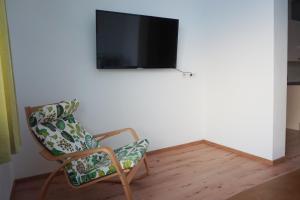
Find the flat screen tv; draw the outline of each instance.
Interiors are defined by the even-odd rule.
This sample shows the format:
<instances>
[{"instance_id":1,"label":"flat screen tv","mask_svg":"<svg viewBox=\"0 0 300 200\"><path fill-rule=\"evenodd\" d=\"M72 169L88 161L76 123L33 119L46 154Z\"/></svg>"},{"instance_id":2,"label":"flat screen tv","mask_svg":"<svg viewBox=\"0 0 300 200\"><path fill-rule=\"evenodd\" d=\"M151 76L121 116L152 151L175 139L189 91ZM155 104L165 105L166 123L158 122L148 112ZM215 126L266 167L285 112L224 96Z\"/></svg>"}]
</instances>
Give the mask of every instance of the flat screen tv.
<instances>
[{"instance_id":1,"label":"flat screen tv","mask_svg":"<svg viewBox=\"0 0 300 200\"><path fill-rule=\"evenodd\" d=\"M96 15L97 69L114 69L157 68L176 68L178 32L179 20L166 18L139 15L97 10Z\"/></svg>"}]
</instances>

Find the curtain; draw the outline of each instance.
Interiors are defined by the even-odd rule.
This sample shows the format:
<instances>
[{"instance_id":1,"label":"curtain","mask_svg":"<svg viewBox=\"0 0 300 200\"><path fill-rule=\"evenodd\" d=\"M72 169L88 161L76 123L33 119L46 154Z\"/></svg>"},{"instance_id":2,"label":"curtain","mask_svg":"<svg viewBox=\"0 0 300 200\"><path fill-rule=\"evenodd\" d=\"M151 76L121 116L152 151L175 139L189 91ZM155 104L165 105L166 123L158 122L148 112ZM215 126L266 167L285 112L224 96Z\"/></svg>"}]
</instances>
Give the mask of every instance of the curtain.
<instances>
[{"instance_id":1,"label":"curtain","mask_svg":"<svg viewBox=\"0 0 300 200\"><path fill-rule=\"evenodd\" d=\"M18 116L16 101L13 72L11 58L8 28L6 10L5 0L0 0L0 164L10 161L11 154L17 153L20 147L20 136Z\"/></svg>"}]
</instances>

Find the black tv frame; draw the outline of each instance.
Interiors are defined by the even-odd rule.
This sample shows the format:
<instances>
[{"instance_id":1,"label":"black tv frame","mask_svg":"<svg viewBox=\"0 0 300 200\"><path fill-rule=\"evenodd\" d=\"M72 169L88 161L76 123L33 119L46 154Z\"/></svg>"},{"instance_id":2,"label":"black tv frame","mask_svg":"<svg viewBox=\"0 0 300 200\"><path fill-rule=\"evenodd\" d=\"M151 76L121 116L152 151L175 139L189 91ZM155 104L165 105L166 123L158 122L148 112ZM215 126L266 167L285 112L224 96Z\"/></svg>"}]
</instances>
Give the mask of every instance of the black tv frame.
<instances>
[{"instance_id":1,"label":"black tv frame","mask_svg":"<svg viewBox=\"0 0 300 200\"><path fill-rule=\"evenodd\" d=\"M127 66L125 67L123 66L119 68L117 67L105 67L101 66L99 60L101 60L101 57L98 56L98 50L99 52L98 45L96 45L97 63L97 69L177 69L178 46L179 28L179 19L172 18L162 17L147 15L136 14L120 12L103 10L96 10L96 19L97 21L97 13L100 12L114 13L128 16L136 16L143 17L156 18L166 20L173 20L177 22L177 30L175 40L174 42L176 42L175 55L175 61L174 66L169 67L171 66L162 67L164 66L156 67L145 67L145 68L142 66ZM96 37L97 37L98 24L96 21ZM97 38L95 39L97 40ZM95 41L97 42L99 41Z\"/></svg>"}]
</instances>

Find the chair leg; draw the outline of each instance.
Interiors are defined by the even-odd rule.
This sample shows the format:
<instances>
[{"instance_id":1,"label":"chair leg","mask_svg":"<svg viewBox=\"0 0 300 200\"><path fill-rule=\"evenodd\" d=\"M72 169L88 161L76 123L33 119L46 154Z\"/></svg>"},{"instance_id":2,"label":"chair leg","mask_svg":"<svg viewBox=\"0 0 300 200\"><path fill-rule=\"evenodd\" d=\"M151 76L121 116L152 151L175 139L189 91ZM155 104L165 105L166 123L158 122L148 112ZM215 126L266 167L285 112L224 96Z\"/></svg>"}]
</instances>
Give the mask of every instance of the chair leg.
<instances>
[{"instance_id":1,"label":"chair leg","mask_svg":"<svg viewBox=\"0 0 300 200\"><path fill-rule=\"evenodd\" d=\"M149 176L149 170L148 161L146 155L145 155L144 159L144 163L146 170L146 175Z\"/></svg>"},{"instance_id":2,"label":"chair leg","mask_svg":"<svg viewBox=\"0 0 300 200\"><path fill-rule=\"evenodd\" d=\"M131 191L129 184L126 177L122 174L121 173L120 178L121 182L123 187L126 198L126 200L133 200L132 192Z\"/></svg>"},{"instance_id":3,"label":"chair leg","mask_svg":"<svg viewBox=\"0 0 300 200\"><path fill-rule=\"evenodd\" d=\"M39 199L38 197L39 200L44 200L46 196L46 195L49 185L54 177L55 177L56 173L61 169L57 170L51 173L48 177L43 185L39 195Z\"/></svg>"}]
</instances>

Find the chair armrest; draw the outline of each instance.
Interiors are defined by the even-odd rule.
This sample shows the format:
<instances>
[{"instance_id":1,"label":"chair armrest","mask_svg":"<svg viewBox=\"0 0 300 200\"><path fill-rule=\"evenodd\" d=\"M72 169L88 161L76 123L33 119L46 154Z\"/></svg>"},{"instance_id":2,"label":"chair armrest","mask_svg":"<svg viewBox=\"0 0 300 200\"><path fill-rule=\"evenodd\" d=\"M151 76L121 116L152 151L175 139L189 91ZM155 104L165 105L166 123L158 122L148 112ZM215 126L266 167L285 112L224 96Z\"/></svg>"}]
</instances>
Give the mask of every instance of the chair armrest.
<instances>
[{"instance_id":1,"label":"chair armrest","mask_svg":"<svg viewBox=\"0 0 300 200\"><path fill-rule=\"evenodd\" d=\"M62 155L60 156L56 156L56 161L58 161L62 162L62 163L59 168L61 169L62 168L72 161L81 158L91 155L91 154L103 152L107 154L108 154L109 158L112 162L118 172L118 173L122 173L122 169L120 163L116 157L111 147L101 147L100 148L96 148L83 151L76 152Z\"/></svg>"},{"instance_id":2,"label":"chair armrest","mask_svg":"<svg viewBox=\"0 0 300 200\"><path fill-rule=\"evenodd\" d=\"M64 154L60 156L55 156L54 158L57 160L63 161L66 160L73 160L78 159L84 157L86 157L92 154L97 153L103 152L107 154L111 157L115 157L114 153L112 149L113 148L107 147L98 147L100 148L87 149L89 150L75 152L73 153Z\"/></svg>"},{"instance_id":3,"label":"chair armrest","mask_svg":"<svg viewBox=\"0 0 300 200\"><path fill-rule=\"evenodd\" d=\"M135 130L131 128L123 128L125 129L121 129L113 131L100 134L95 135L94 138L99 141L101 141L110 137L112 137L120 134L125 132L129 132L132 136L135 141L139 140L139 136Z\"/></svg>"},{"instance_id":4,"label":"chair armrest","mask_svg":"<svg viewBox=\"0 0 300 200\"><path fill-rule=\"evenodd\" d=\"M43 157L50 161L56 161L63 162L67 160L69 161L88 156L95 153L103 152L107 154L111 157L115 157L113 150L109 147L101 147L97 148L89 149L88 150L65 154L58 156L54 156L51 154L46 150L42 150L40 153Z\"/></svg>"}]
</instances>

